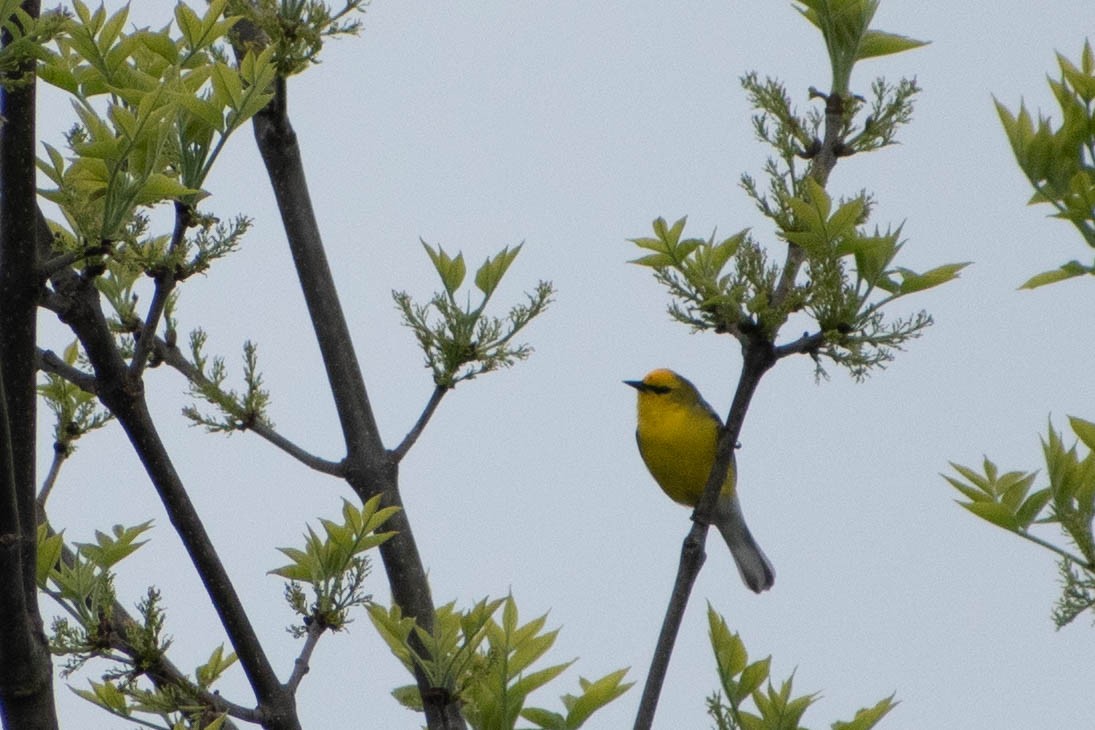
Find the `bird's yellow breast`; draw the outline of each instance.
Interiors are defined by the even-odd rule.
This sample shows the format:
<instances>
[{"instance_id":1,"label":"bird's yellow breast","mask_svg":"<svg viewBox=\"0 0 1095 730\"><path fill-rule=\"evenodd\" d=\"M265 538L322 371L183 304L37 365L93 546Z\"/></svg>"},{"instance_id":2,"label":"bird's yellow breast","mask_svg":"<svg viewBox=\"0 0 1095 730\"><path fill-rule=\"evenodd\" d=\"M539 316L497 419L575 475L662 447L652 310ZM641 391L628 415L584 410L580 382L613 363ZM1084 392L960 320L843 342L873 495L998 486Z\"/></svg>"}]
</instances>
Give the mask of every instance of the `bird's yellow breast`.
<instances>
[{"instance_id":1,"label":"bird's yellow breast","mask_svg":"<svg viewBox=\"0 0 1095 730\"><path fill-rule=\"evenodd\" d=\"M689 506L694 506L701 495L715 458L719 424L702 406L669 401L655 395L643 394L639 399L637 436L640 453L650 472L664 492L674 501ZM732 469L723 487L723 493L732 491L734 484Z\"/></svg>"}]
</instances>

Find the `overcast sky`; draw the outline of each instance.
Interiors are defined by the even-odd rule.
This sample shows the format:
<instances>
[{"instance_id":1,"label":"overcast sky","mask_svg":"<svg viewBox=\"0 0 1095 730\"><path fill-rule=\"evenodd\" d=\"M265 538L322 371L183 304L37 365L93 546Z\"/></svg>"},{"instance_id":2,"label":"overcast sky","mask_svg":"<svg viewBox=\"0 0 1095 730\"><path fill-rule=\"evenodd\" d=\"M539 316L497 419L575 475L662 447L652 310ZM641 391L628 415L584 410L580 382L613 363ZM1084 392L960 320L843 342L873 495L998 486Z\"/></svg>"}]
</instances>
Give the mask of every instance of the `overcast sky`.
<instances>
[{"instance_id":1,"label":"overcast sky","mask_svg":"<svg viewBox=\"0 0 1095 730\"><path fill-rule=\"evenodd\" d=\"M433 386L409 331L402 329L389 292L402 288L425 300L436 285L419 237L478 262L504 245L526 244L496 297L500 314L542 278L558 287L557 303L526 331L536 353L517 368L462 384L449 396L401 469L403 495L438 603L514 593L526 621L545 612L562 631L549 660L581 659L532 704L559 710L557 696L623 665L642 683L690 516L661 495L640 461L633 439L635 393L620 382L664 365L689 376L723 415L741 362L733 339L691 334L665 314L668 297L645 269L625 264L653 218L688 216L692 235L728 234L749 226L767 243L774 239L737 184L742 171L758 175L767 151L754 141L739 77L750 70L784 79L803 110L808 87L828 88L828 65L820 35L784 1L376 2L364 17L364 35L328 46L321 65L290 81L289 98L328 252L383 434L393 447L415 420ZM927 309L937 322L885 371L858 385L839 370L817 385L809 358L782 361L762 382L740 438L741 498L751 529L776 567L776 587L759 598L746 590L717 537L692 596L655 725L658 729L708 728L703 699L717 686L704 613L709 600L757 658L771 654L774 678L795 674L795 690L822 694L805 724L823 728L894 692L902 704L880 725L886 729L1091 727L1094 633L1086 617L1058 633L1048 616L1059 591L1052 555L967 514L940 476L950 460L976 465L985 453L1006 469L1037 469L1047 419L1064 428L1067 413L1095 420L1090 364L1095 284L1082 279L1030 293L1015 290L1030 275L1091 254L1070 227L1025 204L1029 194L999 125L991 98L1055 111L1044 75L1056 72L1054 50L1077 57L1092 4L1076 0L1043 5L1022 2L906 3L884 1L875 27L933 42L919 50L859 65L852 89L864 93L875 76L915 76L924 90L900 146L840 161L829 186L835 196L870 189L879 201L872 222L903 225L907 243L897 263L918 270L953 261L974 261L956 283L901 301L898 314ZM204 209L226 218L242 211L256 220L242 250L183 288L181 328L205 327L211 353L225 354L237 374L243 340L257 341L274 422L285 435L328 459L341 458L338 424L261 162L245 129L219 161ZM182 377L163 368L149 372L150 397L169 448L283 678L297 652L280 580L264 572L285 562L274 547L298 544L307 520L336 516L348 488L301 466L252 435L210 436L188 426L178 412L187 402ZM151 582L163 589L176 664L192 669L224 636L140 466L117 427L88 436L63 474L49 513L71 540L89 540L94 529L155 519L152 542L120 567L118 596L132 606ZM306 727L413 728L420 722L387 694L410 680L361 614L346 634L323 638L298 699ZM125 727L62 689L57 696L65 728ZM40 122L43 136L58 145L73 116L57 94L44 94ZM630 727L640 694L638 686L589 722L595 728ZM132 9L135 24L163 27L174 4L149 0ZM251 702L238 671L221 689L232 701ZM370 589L386 602L386 583L378 563ZM49 327L46 345L60 351L70 338ZM51 449L43 422L40 469L44 476Z\"/></svg>"}]
</instances>

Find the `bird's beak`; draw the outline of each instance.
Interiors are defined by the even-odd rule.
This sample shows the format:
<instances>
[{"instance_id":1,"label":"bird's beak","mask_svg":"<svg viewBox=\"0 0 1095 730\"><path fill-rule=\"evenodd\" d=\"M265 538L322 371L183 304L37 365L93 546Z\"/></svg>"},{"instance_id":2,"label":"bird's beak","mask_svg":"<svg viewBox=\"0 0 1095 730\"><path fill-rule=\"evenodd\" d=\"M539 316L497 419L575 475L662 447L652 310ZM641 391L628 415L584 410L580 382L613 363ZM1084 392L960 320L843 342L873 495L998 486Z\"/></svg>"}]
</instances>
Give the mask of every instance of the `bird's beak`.
<instances>
[{"instance_id":1,"label":"bird's beak","mask_svg":"<svg viewBox=\"0 0 1095 730\"><path fill-rule=\"evenodd\" d=\"M646 386L644 382L640 380L625 380L624 383L640 391L641 392L647 390Z\"/></svg>"}]
</instances>

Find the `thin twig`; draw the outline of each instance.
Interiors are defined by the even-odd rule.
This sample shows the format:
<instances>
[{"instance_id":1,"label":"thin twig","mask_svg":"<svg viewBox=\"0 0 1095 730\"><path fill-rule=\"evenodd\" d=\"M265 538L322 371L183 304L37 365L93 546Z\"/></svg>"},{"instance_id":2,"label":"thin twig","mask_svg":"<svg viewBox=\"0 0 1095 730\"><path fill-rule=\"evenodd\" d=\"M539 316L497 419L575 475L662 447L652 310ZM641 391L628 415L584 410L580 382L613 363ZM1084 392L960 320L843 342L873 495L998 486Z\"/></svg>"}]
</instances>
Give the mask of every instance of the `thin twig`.
<instances>
[{"instance_id":1,"label":"thin twig","mask_svg":"<svg viewBox=\"0 0 1095 730\"><path fill-rule=\"evenodd\" d=\"M1079 557L1051 543L1025 531L1017 531L1016 534L1032 542L1057 554L1061 557L1075 564L1089 572L1095 572L1095 567L1090 562Z\"/></svg>"},{"instance_id":2,"label":"thin twig","mask_svg":"<svg viewBox=\"0 0 1095 730\"><path fill-rule=\"evenodd\" d=\"M839 151L842 145L841 133L843 128L844 112L844 99L840 94L834 93L824 95L812 88L811 94L826 99L824 138L818 152L812 159L807 175L824 187L840 156ZM805 251L797 244L789 243L785 262L772 299L774 305L782 304L793 288L794 282L805 259Z\"/></svg>"},{"instance_id":3,"label":"thin twig","mask_svg":"<svg viewBox=\"0 0 1095 730\"><path fill-rule=\"evenodd\" d=\"M54 257L46 261L39 266L39 273L42 279L47 279L59 270L66 268L77 262L90 257L99 253L105 253L106 249L104 248L100 251L92 251L68 252Z\"/></svg>"},{"instance_id":4,"label":"thin twig","mask_svg":"<svg viewBox=\"0 0 1095 730\"><path fill-rule=\"evenodd\" d=\"M707 526L698 522L694 522L682 545L680 564L645 684L634 726L635 730L647 730L651 728L673 648L695 580L705 560L704 544L706 539Z\"/></svg>"},{"instance_id":5,"label":"thin twig","mask_svg":"<svg viewBox=\"0 0 1095 730\"><path fill-rule=\"evenodd\" d=\"M155 334L175 283L175 273L170 260L181 244L191 220L191 212L189 207L183 203L175 201L175 224L165 257L168 264L165 271L155 279L155 286L152 301L139 337L136 338L134 352L129 368L130 375L135 378L140 376L147 364L154 345Z\"/></svg>"},{"instance_id":6,"label":"thin twig","mask_svg":"<svg viewBox=\"0 0 1095 730\"><path fill-rule=\"evenodd\" d=\"M441 385L437 385L422 413L414 425L399 445L390 452L393 459L397 462L401 460L418 439L435 411L444 395L450 389Z\"/></svg>"},{"instance_id":7,"label":"thin twig","mask_svg":"<svg viewBox=\"0 0 1095 730\"><path fill-rule=\"evenodd\" d=\"M139 380L131 376L102 310L98 292L91 281L78 277L67 277L62 270L53 279L54 286L72 303L61 316L77 335L98 377L100 402L118 419L159 496L169 518L201 579L261 707L275 718L268 725L271 729L300 730L299 720L292 708L292 699L284 690L255 631L251 621L159 434L147 406Z\"/></svg>"},{"instance_id":8,"label":"thin twig","mask_svg":"<svg viewBox=\"0 0 1095 730\"><path fill-rule=\"evenodd\" d=\"M777 360L793 354L814 353L825 341L825 336L823 332L817 332L812 334L804 333L801 337L794 341L774 348L774 353Z\"/></svg>"},{"instance_id":9,"label":"thin twig","mask_svg":"<svg viewBox=\"0 0 1095 730\"><path fill-rule=\"evenodd\" d=\"M325 629L319 621L313 621L308 627L305 641L298 656L294 662L294 668L286 684L289 692L295 694L301 682L310 669L310 659Z\"/></svg>"},{"instance_id":10,"label":"thin twig","mask_svg":"<svg viewBox=\"0 0 1095 730\"><path fill-rule=\"evenodd\" d=\"M743 345L743 366L725 427L720 430L714 462L703 493L693 513L693 524L683 544L677 575L647 676L634 726L634 730L649 730L652 725L661 690L692 587L704 562L704 544L719 493L734 459L734 451L749 404L763 375L776 361L771 344L756 338Z\"/></svg>"},{"instance_id":11,"label":"thin twig","mask_svg":"<svg viewBox=\"0 0 1095 730\"><path fill-rule=\"evenodd\" d=\"M37 366L39 370L59 376L88 393L95 395L98 390L97 380L94 376L70 365L52 351L39 348L37 352Z\"/></svg>"},{"instance_id":12,"label":"thin twig","mask_svg":"<svg viewBox=\"0 0 1095 730\"><path fill-rule=\"evenodd\" d=\"M197 686L162 653L157 656L152 665L145 667L144 672L156 686L167 684L186 691L217 712L225 712L231 717L250 723L257 723L260 717L257 711L226 699L222 695ZM115 599L111 612L111 646L129 658L148 657L126 641L127 629L136 623L122 603ZM81 615L61 593L47 587L39 589L77 621L82 621ZM78 556L66 543L62 542L60 562L68 567L74 565ZM40 506L38 512L38 522L46 527L46 535L51 538L57 534L49 524L45 509ZM235 724L229 720L225 725L226 729L235 728ZM110 657L116 661L125 661L120 658Z\"/></svg>"},{"instance_id":13,"label":"thin twig","mask_svg":"<svg viewBox=\"0 0 1095 730\"><path fill-rule=\"evenodd\" d=\"M280 434L268 424L258 420L254 420L246 423L245 430L251 431L313 470L336 477L343 477L345 472L344 463L327 460L312 454ZM189 381L199 386L207 386L211 384L194 364L187 359L178 348L171 345L161 338L157 337L154 344L154 352L166 364L182 374Z\"/></svg>"},{"instance_id":14,"label":"thin twig","mask_svg":"<svg viewBox=\"0 0 1095 730\"><path fill-rule=\"evenodd\" d=\"M37 507L39 513L44 512L46 503L58 477L61 467L68 456L67 450L59 444L55 444L53 459L46 477L36 499Z\"/></svg>"}]
</instances>

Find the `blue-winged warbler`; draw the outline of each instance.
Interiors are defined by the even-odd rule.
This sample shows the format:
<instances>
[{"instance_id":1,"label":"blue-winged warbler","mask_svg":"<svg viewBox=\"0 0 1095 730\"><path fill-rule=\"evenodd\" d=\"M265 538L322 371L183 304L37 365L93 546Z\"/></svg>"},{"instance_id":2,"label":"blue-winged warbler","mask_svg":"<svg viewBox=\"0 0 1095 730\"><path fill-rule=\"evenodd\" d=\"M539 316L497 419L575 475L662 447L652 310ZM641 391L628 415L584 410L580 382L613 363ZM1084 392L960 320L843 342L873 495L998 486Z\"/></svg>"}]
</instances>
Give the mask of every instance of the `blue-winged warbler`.
<instances>
[{"instance_id":1,"label":"blue-winged warbler","mask_svg":"<svg viewBox=\"0 0 1095 730\"><path fill-rule=\"evenodd\" d=\"M658 369L649 373L640 381L623 381L638 390L638 421L636 434L640 453L649 471L664 492L677 503L694 507L699 500L715 460L717 440L722 423L718 415L703 399L691 381L668 369ZM744 583L753 591L759 593L770 588L774 581L774 570L747 528L736 492L736 472L731 464L718 499L712 523L726 540Z\"/></svg>"}]
</instances>

